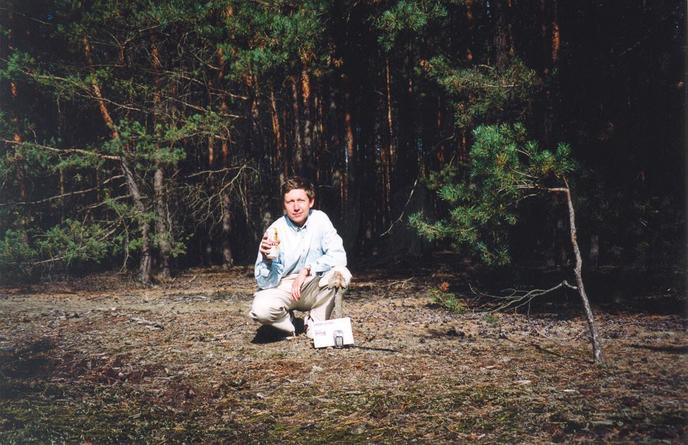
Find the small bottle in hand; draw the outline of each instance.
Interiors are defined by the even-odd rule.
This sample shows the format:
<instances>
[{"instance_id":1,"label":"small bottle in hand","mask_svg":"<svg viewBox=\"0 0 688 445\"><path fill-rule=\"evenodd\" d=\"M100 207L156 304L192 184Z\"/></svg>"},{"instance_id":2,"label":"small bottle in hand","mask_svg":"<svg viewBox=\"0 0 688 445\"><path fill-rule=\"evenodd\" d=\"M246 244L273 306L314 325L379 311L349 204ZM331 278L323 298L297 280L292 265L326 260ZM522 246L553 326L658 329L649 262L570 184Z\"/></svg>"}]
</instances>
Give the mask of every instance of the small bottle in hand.
<instances>
[{"instance_id":1,"label":"small bottle in hand","mask_svg":"<svg viewBox=\"0 0 688 445\"><path fill-rule=\"evenodd\" d=\"M274 232L273 236L272 243L273 244L267 256L268 259L273 260L278 258L279 254L279 237L278 233L277 228L274 228Z\"/></svg>"}]
</instances>

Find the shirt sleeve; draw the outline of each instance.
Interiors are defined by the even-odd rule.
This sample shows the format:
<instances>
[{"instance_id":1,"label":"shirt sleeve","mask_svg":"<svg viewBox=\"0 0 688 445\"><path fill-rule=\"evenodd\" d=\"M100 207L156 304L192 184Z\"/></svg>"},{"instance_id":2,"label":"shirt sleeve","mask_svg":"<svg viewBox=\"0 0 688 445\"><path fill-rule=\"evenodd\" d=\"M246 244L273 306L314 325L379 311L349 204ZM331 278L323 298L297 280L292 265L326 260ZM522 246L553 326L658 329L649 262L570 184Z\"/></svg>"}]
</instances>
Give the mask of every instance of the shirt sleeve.
<instances>
[{"instance_id":1,"label":"shirt sleeve","mask_svg":"<svg viewBox=\"0 0 688 445\"><path fill-rule=\"evenodd\" d=\"M262 258L262 255L259 251L256 263L254 273L258 287L261 289L273 288L278 286L284 270L284 266L278 258L271 261L267 261Z\"/></svg>"},{"instance_id":2,"label":"shirt sleeve","mask_svg":"<svg viewBox=\"0 0 688 445\"><path fill-rule=\"evenodd\" d=\"M323 254L312 263L311 273L317 273L326 272L335 266L347 266L347 257L343 245L343 241L327 216L323 213L322 229L323 233L321 240L321 249Z\"/></svg>"},{"instance_id":3,"label":"shirt sleeve","mask_svg":"<svg viewBox=\"0 0 688 445\"><path fill-rule=\"evenodd\" d=\"M254 270L254 274L258 287L261 289L273 288L278 286L283 274L284 268L281 254L278 258L271 260L265 260L259 249L258 251ZM269 232L275 227L275 223L268 228Z\"/></svg>"}]
</instances>

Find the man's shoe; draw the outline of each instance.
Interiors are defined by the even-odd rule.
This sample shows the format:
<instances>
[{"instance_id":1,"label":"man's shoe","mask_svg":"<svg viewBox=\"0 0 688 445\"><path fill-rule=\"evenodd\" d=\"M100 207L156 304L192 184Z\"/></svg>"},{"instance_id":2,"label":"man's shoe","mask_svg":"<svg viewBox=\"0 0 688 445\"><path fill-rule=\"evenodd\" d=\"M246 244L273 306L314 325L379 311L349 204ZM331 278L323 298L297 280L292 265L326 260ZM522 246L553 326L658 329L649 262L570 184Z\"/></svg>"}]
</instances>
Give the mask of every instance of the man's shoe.
<instances>
[{"instance_id":1,"label":"man's shoe","mask_svg":"<svg viewBox=\"0 0 688 445\"><path fill-rule=\"evenodd\" d=\"M294 328L285 338L288 340L291 340L295 338L297 334L296 323L296 318L293 313L293 311L288 311L291 323Z\"/></svg>"}]
</instances>

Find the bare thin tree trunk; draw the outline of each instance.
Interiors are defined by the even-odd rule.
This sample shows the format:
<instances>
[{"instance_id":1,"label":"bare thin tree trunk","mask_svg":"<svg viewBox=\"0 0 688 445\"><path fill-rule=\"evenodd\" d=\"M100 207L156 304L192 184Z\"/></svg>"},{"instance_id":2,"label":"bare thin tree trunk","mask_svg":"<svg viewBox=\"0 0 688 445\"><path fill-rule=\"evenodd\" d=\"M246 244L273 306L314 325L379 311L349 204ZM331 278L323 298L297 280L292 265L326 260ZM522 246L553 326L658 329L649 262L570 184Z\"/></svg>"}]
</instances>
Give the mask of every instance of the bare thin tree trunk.
<instances>
[{"instance_id":1,"label":"bare thin tree trunk","mask_svg":"<svg viewBox=\"0 0 688 445\"><path fill-rule=\"evenodd\" d=\"M19 197L22 202L28 202L29 198L25 164L23 157L15 148L16 178L19 191ZM22 211L18 219L18 224L21 229L21 233L22 241L28 244L29 240L27 230L31 219L28 205ZM24 140L20 126L20 120L15 108L13 107L11 116L11 120L13 128L12 140L17 144L21 144ZM13 79L9 84L10 95L13 106L17 104L19 100L19 87ZM7 46L2 48L2 56L6 56L5 52L14 51L14 32L10 29L6 41ZM14 16L10 11L9 19L13 20Z\"/></svg>"},{"instance_id":2,"label":"bare thin tree trunk","mask_svg":"<svg viewBox=\"0 0 688 445\"><path fill-rule=\"evenodd\" d=\"M554 8L552 21L551 26L552 26L551 33L551 62L553 66L557 64L559 57L560 50L561 46L561 38L559 25L558 18L558 6L556 0L553 3L553 8Z\"/></svg>"},{"instance_id":3,"label":"bare thin tree trunk","mask_svg":"<svg viewBox=\"0 0 688 445\"><path fill-rule=\"evenodd\" d=\"M582 300L588 325L593 352L593 358L596 363L603 363L603 357L602 349L593 313L584 286L582 275L582 259L577 240L577 234L575 220L575 213L568 182L564 180L566 187L562 188L550 189L550 191L561 192L566 194L569 215L570 237L576 261L574 269L578 290Z\"/></svg>"},{"instance_id":4,"label":"bare thin tree trunk","mask_svg":"<svg viewBox=\"0 0 688 445\"><path fill-rule=\"evenodd\" d=\"M136 209L138 213L139 226L141 233L142 240L141 247L141 256L139 268L139 276L141 281L146 284L151 283L152 257L150 234L150 225L145 215L146 209L143 202L143 198L137 183L133 172L129 166L126 157L122 156L122 168L125 175L126 181Z\"/></svg>"},{"instance_id":5,"label":"bare thin tree trunk","mask_svg":"<svg viewBox=\"0 0 688 445\"><path fill-rule=\"evenodd\" d=\"M209 135L207 143L207 156L208 168L212 170L215 160L215 141L216 139L214 135ZM212 89L212 82L213 81L209 80L209 85Z\"/></svg>"},{"instance_id":6,"label":"bare thin tree trunk","mask_svg":"<svg viewBox=\"0 0 688 445\"><path fill-rule=\"evenodd\" d=\"M348 97L345 101L344 120L346 150L345 169L342 180L342 205L345 210L348 206L351 170L354 159L354 135L352 119L352 115L349 106L350 106Z\"/></svg>"},{"instance_id":7,"label":"bare thin tree trunk","mask_svg":"<svg viewBox=\"0 0 688 445\"><path fill-rule=\"evenodd\" d=\"M64 196L66 192L65 183L65 179L64 168L59 168L59 189L61 197L59 201L60 213L60 222L64 224L65 214L65 203ZM100 182L97 174L96 177L96 186L98 189L96 192L96 200L99 201L99 194Z\"/></svg>"},{"instance_id":8,"label":"bare thin tree trunk","mask_svg":"<svg viewBox=\"0 0 688 445\"><path fill-rule=\"evenodd\" d=\"M294 131L294 148L293 171L300 175L301 171L303 158L303 147L301 134L302 132L302 128L300 116L300 103L298 91L298 82L294 76L291 80L292 94L293 129Z\"/></svg>"},{"instance_id":9,"label":"bare thin tree trunk","mask_svg":"<svg viewBox=\"0 0 688 445\"><path fill-rule=\"evenodd\" d=\"M155 227L157 235L160 264L160 270L159 274L163 278L171 277L170 262L172 247L172 242L171 231L167 224L167 197L164 180L165 176L165 172L164 167L160 161L156 161L156 166L153 183L156 215L155 220ZM151 64L153 68L155 83L155 91L153 96L154 106L154 128L160 116L162 96L160 74L161 64L159 51L155 39L154 34L151 37ZM159 145L156 149L160 150Z\"/></svg>"},{"instance_id":10,"label":"bare thin tree trunk","mask_svg":"<svg viewBox=\"0 0 688 445\"><path fill-rule=\"evenodd\" d=\"M229 139L229 134L226 134L221 143L221 147L222 159L224 165L228 165L229 161L230 154ZM221 105L221 111L225 114L228 110L228 106L226 102L227 101L223 101Z\"/></svg>"},{"instance_id":11,"label":"bare thin tree trunk","mask_svg":"<svg viewBox=\"0 0 688 445\"><path fill-rule=\"evenodd\" d=\"M223 244L222 252L223 258L223 267L226 269L234 265L233 255L230 242L230 237L232 224L230 206L231 203L229 193L223 191L222 198L222 222Z\"/></svg>"},{"instance_id":12,"label":"bare thin tree trunk","mask_svg":"<svg viewBox=\"0 0 688 445\"><path fill-rule=\"evenodd\" d=\"M164 184L164 170L159 166L154 173L154 188L156 213L155 226L158 240L158 244L160 256L160 276L168 279L171 275L170 267L171 245L170 231L167 225L167 202Z\"/></svg>"},{"instance_id":13,"label":"bare thin tree trunk","mask_svg":"<svg viewBox=\"0 0 688 445\"><path fill-rule=\"evenodd\" d=\"M274 140L275 148L275 163L277 167L281 166L284 162L284 155L282 145L282 138L276 99L274 89L270 85L270 100L271 120Z\"/></svg>"},{"instance_id":14,"label":"bare thin tree trunk","mask_svg":"<svg viewBox=\"0 0 688 445\"><path fill-rule=\"evenodd\" d=\"M392 165L395 155L394 137L393 116L392 111L391 74L389 58L386 58L386 74L385 78L386 88L386 121L388 132L388 141L382 152L383 157L382 161L383 167L383 191L384 213L385 217L391 215L391 175Z\"/></svg>"},{"instance_id":15,"label":"bare thin tree trunk","mask_svg":"<svg viewBox=\"0 0 688 445\"><path fill-rule=\"evenodd\" d=\"M233 253L231 247L231 243L232 223L229 192L223 191L221 196L222 242L222 266L226 269L232 266L234 263ZM222 150L222 159L223 167L228 167L230 162L229 157L229 133L222 140L221 144ZM219 48L217 52L218 63L220 67L217 79L219 85L224 78L226 63L224 52ZM222 93L220 100L221 100L220 108L223 114L228 112L229 107L227 101L226 93ZM226 16L231 16L233 13L230 5L225 12Z\"/></svg>"},{"instance_id":16,"label":"bare thin tree trunk","mask_svg":"<svg viewBox=\"0 0 688 445\"><path fill-rule=\"evenodd\" d=\"M313 107L314 111L313 136L313 162L315 170L315 175L316 183L320 183L322 171L321 167L322 159L322 154L325 149L324 132L324 113L323 106L324 102L322 94L322 85L320 85L314 96ZM327 176L328 180L330 177L328 174Z\"/></svg>"},{"instance_id":17,"label":"bare thin tree trunk","mask_svg":"<svg viewBox=\"0 0 688 445\"><path fill-rule=\"evenodd\" d=\"M221 84L224 79L226 61L224 51L220 48L217 53L218 57L218 62L221 66L221 70L218 74L218 84ZM223 164L227 166L229 162L229 134L226 134L221 143L221 148ZM226 20L234 16L232 3L228 2L223 13L224 19ZM229 107L227 103L227 99L226 94L223 93L221 97L221 104L220 108L222 113L224 114L228 112ZM224 85L222 85L224 91Z\"/></svg>"},{"instance_id":18,"label":"bare thin tree trunk","mask_svg":"<svg viewBox=\"0 0 688 445\"><path fill-rule=\"evenodd\" d=\"M510 51L510 27L509 22L507 19L509 5L505 4L504 0L496 0L490 3L494 16L495 24L495 28L493 36L493 43L495 50L495 64L499 69L504 68L507 64Z\"/></svg>"},{"instance_id":19,"label":"bare thin tree trunk","mask_svg":"<svg viewBox=\"0 0 688 445\"><path fill-rule=\"evenodd\" d=\"M306 172L311 170L313 156L312 155L313 148L312 143L313 126L311 100L311 80L304 61L304 66L301 73L301 87L302 95L303 117L303 159L302 168L306 168Z\"/></svg>"},{"instance_id":20,"label":"bare thin tree trunk","mask_svg":"<svg viewBox=\"0 0 688 445\"><path fill-rule=\"evenodd\" d=\"M16 177L19 190L19 197L22 202L29 202L29 197L26 174L26 170L23 156L16 152L15 151L16 173ZM28 243L28 236L26 230L28 228L30 219L28 206L24 208L18 220L22 235L22 240L26 243ZM17 143L23 143L23 138L19 129L19 119L14 116L12 120L15 127L12 140ZM11 92L13 101L17 99L17 90L16 83L11 82Z\"/></svg>"}]
</instances>

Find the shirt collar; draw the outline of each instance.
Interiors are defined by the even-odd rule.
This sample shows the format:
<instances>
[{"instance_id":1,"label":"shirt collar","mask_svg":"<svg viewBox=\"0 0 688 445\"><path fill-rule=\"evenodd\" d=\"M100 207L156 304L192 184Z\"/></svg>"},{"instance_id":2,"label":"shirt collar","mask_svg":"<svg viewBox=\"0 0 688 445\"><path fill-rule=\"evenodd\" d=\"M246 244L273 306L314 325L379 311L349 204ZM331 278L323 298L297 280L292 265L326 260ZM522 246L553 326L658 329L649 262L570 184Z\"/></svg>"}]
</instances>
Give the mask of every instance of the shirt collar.
<instances>
[{"instance_id":1,"label":"shirt collar","mask_svg":"<svg viewBox=\"0 0 688 445\"><path fill-rule=\"evenodd\" d=\"M308 217L302 226L298 226L292 222L290 218L286 215L284 215L288 227L297 232L307 229L313 209L309 209Z\"/></svg>"}]
</instances>

